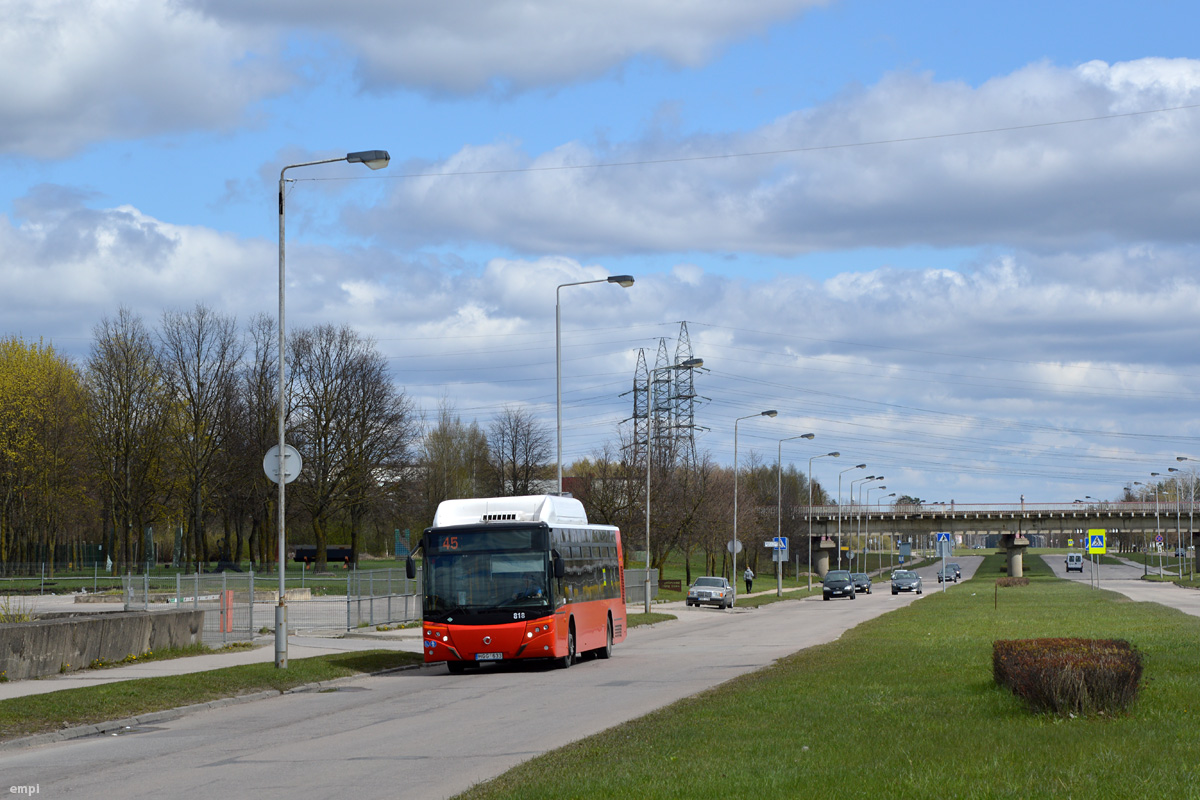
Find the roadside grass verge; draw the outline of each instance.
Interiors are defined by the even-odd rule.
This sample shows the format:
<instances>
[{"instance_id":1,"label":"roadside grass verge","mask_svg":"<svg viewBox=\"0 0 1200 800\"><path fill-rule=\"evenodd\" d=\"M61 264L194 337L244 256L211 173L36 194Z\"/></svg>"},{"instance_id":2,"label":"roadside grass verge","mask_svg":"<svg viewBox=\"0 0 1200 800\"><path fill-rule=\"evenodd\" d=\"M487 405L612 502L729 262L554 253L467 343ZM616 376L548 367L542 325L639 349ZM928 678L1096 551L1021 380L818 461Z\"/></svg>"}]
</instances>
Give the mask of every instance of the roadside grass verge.
<instances>
[{"instance_id":1,"label":"roadside grass verge","mask_svg":"<svg viewBox=\"0 0 1200 800\"><path fill-rule=\"evenodd\" d=\"M371 650L290 660L287 671L276 669L273 662L223 668L202 673L145 678L16 698L0 701L0 740L47 732L70 726L92 724L272 689L282 691L306 684L422 663L423 654L381 650Z\"/></svg>"},{"instance_id":2,"label":"roadside grass verge","mask_svg":"<svg viewBox=\"0 0 1200 800\"><path fill-rule=\"evenodd\" d=\"M750 597L740 596L736 602L736 606L740 608L755 608L772 603L789 600L796 600L821 593L821 586L818 581L810 592L807 588L784 590L782 597L778 596L774 593L759 595Z\"/></svg>"},{"instance_id":3,"label":"roadside grass verge","mask_svg":"<svg viewBox=\"0 0 1200 800\"><path fill-rule=\"evenodd\" d=\"M637 613L633 614L627 613L626 618L626 628L631 628L648 625L678 619L675 615L666 613L652 612L650 613Z\"/></svg>"},{"instance_id":4,"label":"roadside grass verge","mask_svg":"<svg viewBox=\"0 0 1200 800\"><path fill-rule=\"evenodd\" d=\"M1200 667L1195 656L1200 620L1152 603L1134 603L1117 594L1050 577L1032 558L1030 585L992 590L1003 557L992 555L979 576L847 631L838 641L804 650L769 667L533 760L463 794L462 798L669 798L726 795L742 798L780 798L810 795L817 786L838 797L1080 798L1195 797L1200 775L1193 751L1200 734ZM1127 715L1072 718L1030 713L1016 697L993 683L991 663L993 640L1054 636L1127 639L1143 653L1146 678L1138 701Z\"/></svg>"}]
</instances>

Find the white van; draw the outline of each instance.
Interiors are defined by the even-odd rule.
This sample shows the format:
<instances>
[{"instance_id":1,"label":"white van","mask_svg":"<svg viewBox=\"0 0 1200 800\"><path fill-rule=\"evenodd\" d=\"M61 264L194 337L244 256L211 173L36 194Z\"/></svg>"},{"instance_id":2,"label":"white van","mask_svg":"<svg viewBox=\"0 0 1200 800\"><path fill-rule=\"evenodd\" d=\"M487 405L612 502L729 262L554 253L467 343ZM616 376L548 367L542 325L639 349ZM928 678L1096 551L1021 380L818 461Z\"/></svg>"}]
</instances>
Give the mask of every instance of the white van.
<instances>
[{"instance_id":1,"label":"white van","mask_svg":"<svg viewBox=\"0 0 1200 800\"><path fill-rule=\"evenodd\" d=\"M1066 559L1066 571L1068 572L1074 571L1083 572L1083 556L1079 553L1068 553Z\"/></svg>"}]
</instances>

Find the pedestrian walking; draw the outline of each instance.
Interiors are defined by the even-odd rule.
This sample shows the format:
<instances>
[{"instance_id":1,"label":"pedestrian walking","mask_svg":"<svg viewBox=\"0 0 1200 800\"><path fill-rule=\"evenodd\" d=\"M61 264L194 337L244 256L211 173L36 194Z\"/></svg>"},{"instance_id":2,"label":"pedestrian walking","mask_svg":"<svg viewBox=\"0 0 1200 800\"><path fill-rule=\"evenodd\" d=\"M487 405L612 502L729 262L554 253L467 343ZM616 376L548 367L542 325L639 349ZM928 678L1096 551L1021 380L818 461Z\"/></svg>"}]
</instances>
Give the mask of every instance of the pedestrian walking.
<instances>
[{"instance_id":1,"label":"pedestrian walking","mask_svg":"<svg viewBox=\"0 0 1200 800\"><path fill-rule=\"evenodd\" d=\"M752 583L755 577L755 573L748 566L744 573L744 577L746 588L746 593L749 594L752 588Z\"/></svg>"}]
</instances>

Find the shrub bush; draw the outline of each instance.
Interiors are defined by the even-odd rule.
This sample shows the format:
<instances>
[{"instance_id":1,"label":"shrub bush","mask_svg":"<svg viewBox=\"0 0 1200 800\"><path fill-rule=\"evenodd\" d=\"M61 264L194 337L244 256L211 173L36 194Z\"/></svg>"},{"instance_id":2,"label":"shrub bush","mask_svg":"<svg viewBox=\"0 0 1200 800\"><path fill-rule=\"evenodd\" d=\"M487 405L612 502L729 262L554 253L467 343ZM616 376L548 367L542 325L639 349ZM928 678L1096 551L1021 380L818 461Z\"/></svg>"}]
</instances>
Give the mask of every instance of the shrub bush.
<instances>
[{"instance_id":1,"label":"shrub bush","mask_svg":"<svg viewBox=\"0 0 1200 800\"><path fill-rule=\"evenodd\" d=\"M1000 587L1021 586L1025 586L1029 585L1029 579L1026 577L1008 577L1004 578L996 579L996 585Z\"/></svg>"},{"instance_id":2,"label":"shrub bush","mask_svg":"<svg viewBox=\"0 0 1200 800\"><path fill-rule=\"evenodd\" d=\"M1116 713L1124 710L1136 699L1143 670L1140 653L1125 640L1100 640L1069 638L1045 638L1020 640L998 640L993 643L993 674L996 682L1009 688L1035 711L1062 714Z\"/></svg>"}]
</instances>

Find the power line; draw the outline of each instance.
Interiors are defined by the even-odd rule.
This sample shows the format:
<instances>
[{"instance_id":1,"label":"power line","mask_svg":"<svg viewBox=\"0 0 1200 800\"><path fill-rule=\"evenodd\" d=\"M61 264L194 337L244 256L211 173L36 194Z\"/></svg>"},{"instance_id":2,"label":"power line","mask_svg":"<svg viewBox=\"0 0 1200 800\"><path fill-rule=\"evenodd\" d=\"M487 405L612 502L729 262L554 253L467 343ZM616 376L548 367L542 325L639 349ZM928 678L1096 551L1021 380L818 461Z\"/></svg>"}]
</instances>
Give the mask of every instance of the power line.
<instances>
[{"instance_id":1,"label":"power line","mask_svg":"<svg viewBox=\"0 0 1200 800\"><path fill-rule=\"evenodd\" d=\"M375 176L309 177L289 179L296 181L390 180L406 180L423 178L480 176L565 171L590 170L762 157L869 147L992 134L1080 124L1189 110L1200 108L1200 103L1179 106L1087 117L963 131L884 139L757 151L621 161L576 165L554 165L497 169L388 174Z\"/></svg>"}]
</instances>

